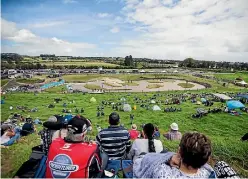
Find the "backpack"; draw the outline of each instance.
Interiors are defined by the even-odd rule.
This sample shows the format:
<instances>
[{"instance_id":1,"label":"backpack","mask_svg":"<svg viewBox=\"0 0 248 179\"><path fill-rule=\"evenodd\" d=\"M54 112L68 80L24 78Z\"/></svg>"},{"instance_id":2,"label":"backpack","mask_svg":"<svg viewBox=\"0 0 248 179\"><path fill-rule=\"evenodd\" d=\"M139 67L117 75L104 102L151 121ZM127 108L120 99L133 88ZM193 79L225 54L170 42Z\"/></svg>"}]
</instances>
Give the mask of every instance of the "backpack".
<instances>
[{"instance_id":1,"label":"backpack","mask_svg":"<svg viewBox=\"0 0 248 179\"><path fill-rule=\"evenodd\" d=\"M13 178L16 176L17 176L20 178L44 178L45 174L46 164L46 158L47 158L42 151L41 146L37 146L32 148L32 152L30 156L29 160L28 160L22 164L22 165L18 170Z\"/></svg>"},{"instance_id":2,"label":"backpack","mask_svg":"<svg viewBox=\"0 0 248 179\"><path fill-rule=\"evenodd\" d=\"M34 125L31 123L25 123L23 126L20 134L22 135L20 136L26 136L34 132Z\"/></svg>"},{"instance_id":3,"label":"backpack","mask_svg":"<svg viewBox=\"0 0 248 179\"><path fill-rule=\"evenodd\" d=\"M92 176L89 175L94 175L93 177L98 177L101 172L95 171L98 167L101 169L102 161L101 162L100 150L97 145L98 144L92 143L81 142L77 143L69 143L64 140L60 138L56 138L50 146L48 156L46 167L46 178L88 178ZM91 168L92 165L97 167Z\"/></svg>"}]
</instances>

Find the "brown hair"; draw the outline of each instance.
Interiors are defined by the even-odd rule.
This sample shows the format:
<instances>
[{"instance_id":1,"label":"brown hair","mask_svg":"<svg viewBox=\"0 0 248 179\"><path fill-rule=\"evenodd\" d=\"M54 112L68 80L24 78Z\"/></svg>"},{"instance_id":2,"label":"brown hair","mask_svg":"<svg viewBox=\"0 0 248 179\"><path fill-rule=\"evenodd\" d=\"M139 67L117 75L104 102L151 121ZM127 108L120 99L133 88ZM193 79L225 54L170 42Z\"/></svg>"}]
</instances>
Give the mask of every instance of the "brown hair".
<instances>
[{"instance_id":1,"label":"brown hair","mask_svg":"<svg viewBox=\"0 0 248 179\"><path fill-rule=\"evenodd\" d=\"M188 132L190 133L185 133L182 138L180 144L180 153L182 160L182 161L186 166L190 166L196 169L197 169L201 167L205 164L206 164L208 160L212 150L211 145L211 141L203 134L196 132Z\"/></svg>"}]
</instances>

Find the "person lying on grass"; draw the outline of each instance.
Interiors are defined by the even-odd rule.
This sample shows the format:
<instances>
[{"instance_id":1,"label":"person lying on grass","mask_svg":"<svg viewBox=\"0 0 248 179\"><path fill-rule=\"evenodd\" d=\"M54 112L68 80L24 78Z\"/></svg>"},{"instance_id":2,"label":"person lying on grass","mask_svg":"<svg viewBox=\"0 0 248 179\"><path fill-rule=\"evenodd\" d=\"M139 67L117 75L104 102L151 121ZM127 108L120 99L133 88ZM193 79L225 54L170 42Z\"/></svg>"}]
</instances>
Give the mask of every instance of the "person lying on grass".
<instances>
[{"instance_id":1,"label":"person lying on grass","mask_svg":"<svg viewBox=\"0 0 248 179\"><path fill-rule=\"evenodd\" d=\"M211 166L207 164L207 163L212 152L211 141L203 134L196 132L189 132L184 134L179 145L178 152L176 153L171 152L163 153L151 153L144 155L142 155L134 161L133 168L134 177L137 178L207 178L214 177L215 179L215 174Z\"/></svg>"},{"instance_id":2,"label":"person lying on grass","mask_svg":"<svg viewBox=\"0 0 248 179\"><path fill-rule=\"evenodd\" d=\"M5 128L1 128L1 147L6 146L10 146L20 139L20 131L21 131L19 127L13 128L12 126L8 126L4 129Z\"/></svg>"}]
</instances>

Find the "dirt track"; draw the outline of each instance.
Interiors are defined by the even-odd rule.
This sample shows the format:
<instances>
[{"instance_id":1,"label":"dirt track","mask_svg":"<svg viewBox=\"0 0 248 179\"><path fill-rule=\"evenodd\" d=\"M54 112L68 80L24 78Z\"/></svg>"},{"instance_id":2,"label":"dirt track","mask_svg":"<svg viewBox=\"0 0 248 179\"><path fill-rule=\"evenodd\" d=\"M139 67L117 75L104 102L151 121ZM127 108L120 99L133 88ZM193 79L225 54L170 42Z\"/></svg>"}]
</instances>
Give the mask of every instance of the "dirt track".
<instances>
[{"instance_id":1,"label":"dirt track","mask_svg":"<svg viewBox=\"0 0 248 179\"><path fill-rule=\"evenodd\" d=\"M151 89L146 88L148 84L153 84L144 80L140 81L136 81L134 82L140 84L137 86L130 86L114 87L106 85L105 85L103 80L95 80L97 81L93 81L85 83L67 83L75 90L79 90L87 92L91 92L92 90L84 87L85 84L93 84L98 85L103 88L105 89L105 91L111 90L115 89L116 92L123 92L127 91L132 92L147 92L162 91L181 90L191 90L204 89L205 87L199 84L194 83L190 83L195 85L194 87L185 89L177 85L179 83L184 83L186 82L181 80L169 81L162 81L162 83L158 83L164 86L163 87Z\"/></svg>"}]
</instances>

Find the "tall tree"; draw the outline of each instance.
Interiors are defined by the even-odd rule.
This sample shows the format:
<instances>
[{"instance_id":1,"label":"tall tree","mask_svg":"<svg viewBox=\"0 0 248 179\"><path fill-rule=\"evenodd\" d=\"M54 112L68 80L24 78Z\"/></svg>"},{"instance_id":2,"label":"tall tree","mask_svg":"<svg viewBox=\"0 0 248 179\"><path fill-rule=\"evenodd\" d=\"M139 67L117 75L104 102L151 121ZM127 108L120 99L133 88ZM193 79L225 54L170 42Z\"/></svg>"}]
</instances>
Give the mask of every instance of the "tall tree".
<instances>
[{"instance_id":1,"label":"tall tree","mask_svg":"<svg viewBox=\"0 0 248 179\"><path fill-rule=\"evenodd\" d=\"M127 56L126 56L124 61L124 65L127 66L133 67L134 65L133 59L131 55Z\"/></svg>"}]
</instances>

